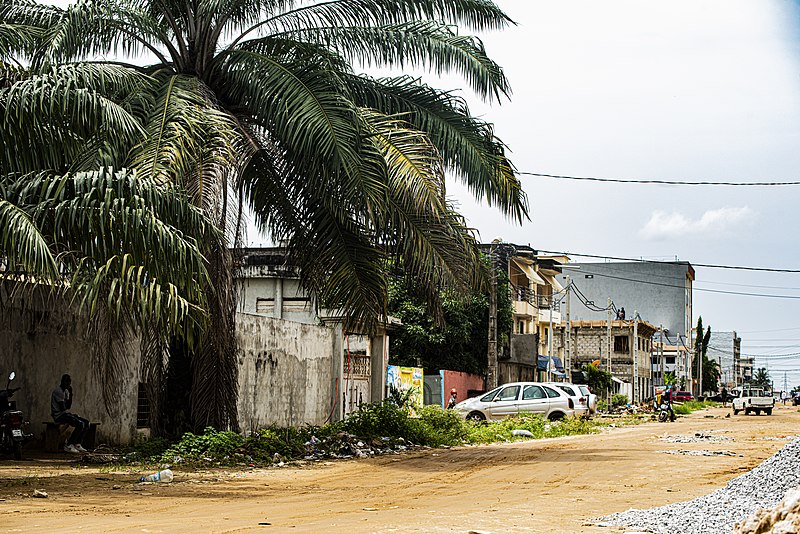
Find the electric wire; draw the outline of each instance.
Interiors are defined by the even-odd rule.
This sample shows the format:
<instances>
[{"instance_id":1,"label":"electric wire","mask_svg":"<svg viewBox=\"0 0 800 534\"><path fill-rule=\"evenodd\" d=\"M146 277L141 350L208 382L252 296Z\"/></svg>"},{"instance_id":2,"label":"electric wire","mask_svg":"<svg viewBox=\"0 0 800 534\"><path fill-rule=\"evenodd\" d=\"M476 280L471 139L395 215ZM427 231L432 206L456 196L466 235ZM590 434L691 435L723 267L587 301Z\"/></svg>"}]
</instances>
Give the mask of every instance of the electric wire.
<instances>
[{"instance_id":1,"label":"electric wire","mask_svg":"<svg viewBox=\"0 0 800 534\"><path fill-rule=\"evenodd\" d=\"M767 298L785 299L792 300L800 300L800 295L785 295L758 293L743 292L719 290L704 288L693 288L695 291L721 294ZM585 270L581 270L591 275L627 281L628 282L681 289L686 289L684 286L657 282L632 279L628 277L615 276L613 275Z\"/></svg>"},{"instance_id":2,"label":"electric wire","mask_svg":"<svg viewBox=\"0 0 800 534\"><path fill-rule=\"evenodd\" d=\"M621 261L660 264L666 264L683 263L690 264L694 267L715 268L722 269L769 272L788 273L800 273L800 269L785 269L771 268L714 264L697 263L685 261L677 261L671 262L648 260L638 258L620 257L563 251L540 250L538 251L547 254L569 256L573 256Z\"/></svg>"},{"instance_id":3,"label":"electric wire","mask_svg":"<svg viewBox=\"0 0 800 534\"><path fill-rule=\"evenodd\" d=\"M624 179L592 177L584 177L527 172L518 172L517 174L523 175L575 181L586 181L606 183L638 184L643 185L669 185L702 186L720 186L743 187L764 187L787 186L795 186L800 185L800 181L743 182L713 181L692 181L670 180L636 179Z\"/></svg>"}]
</instances>

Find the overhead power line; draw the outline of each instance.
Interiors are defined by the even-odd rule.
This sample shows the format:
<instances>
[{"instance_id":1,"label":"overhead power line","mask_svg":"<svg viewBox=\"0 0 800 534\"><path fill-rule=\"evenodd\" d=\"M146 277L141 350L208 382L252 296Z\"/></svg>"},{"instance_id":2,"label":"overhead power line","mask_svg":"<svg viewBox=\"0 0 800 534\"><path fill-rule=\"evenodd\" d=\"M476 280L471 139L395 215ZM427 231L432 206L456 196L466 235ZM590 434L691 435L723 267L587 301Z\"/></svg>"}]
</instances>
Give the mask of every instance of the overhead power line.
<instances>
[{"instance_id":1,"label":"overhead power line","mask_svg":"<svg viewBox=\"0 0 800 534\"><path fill-rule=\"evenodd\" d=\"M800 273L800 269L783 269L758 267L740 266L717 264L708 264L689 262L679 262L681 261L671 262L648 260L637 258L620 257L563 251L554 251L538 249L538 251L547 254L585 257L592 258L634 262L658 264L673 263L688 263L695 267L713 268L735 270L787 273Z\"/></svg>"},{"instance_id":2,"label":"overhead power line","mask_svg":"<svg viewBox=\"0 0 800 534\"><path fill-rule=\"evenodd\" d=\"M785 295L729 291L701 288L693 288L694 291L721 294L769 298L796 300L800 300L800 295ZM621 280L633 283L637 283L655 286L667 287L681 289L685 289L685 286L658 282L639 280L627 277L620 276L616 276L604 273L582 269L581 272L595 276Z\"/></svg>"},{"instance_id":3,"label":"overhead power line","mask_svg":"<svg viewBox=\"0 0 800 534\"><path fill-rule=\"evenodd\" d=\"M523 175L575 181L587 181L611 183L650 185L674 185L697 186L720 186L743 187L763 187L786 186L795 186L800 185L800 181L749 182L701 181L657 180L641 179L625 179L590 177L583 177L526 172L518 172L518 174Z\"/></svg>"}]
</instances>

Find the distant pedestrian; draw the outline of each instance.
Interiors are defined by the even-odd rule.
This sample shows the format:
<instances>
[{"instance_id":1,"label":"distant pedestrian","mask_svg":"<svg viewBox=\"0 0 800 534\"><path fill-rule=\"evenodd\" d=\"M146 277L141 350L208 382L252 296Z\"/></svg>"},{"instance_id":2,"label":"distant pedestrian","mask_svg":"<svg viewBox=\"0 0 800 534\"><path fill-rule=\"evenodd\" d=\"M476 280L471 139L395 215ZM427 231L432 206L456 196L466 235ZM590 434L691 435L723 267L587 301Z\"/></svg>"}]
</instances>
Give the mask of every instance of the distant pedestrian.
<instances>
[{"instance_id":1,"label":"distant pedestrian","mask_svg":"<svg viewBox=\"0 0 800 534\"><path fill-rule=\"evenodd\" d=\"M450 392L450 398L448 402L447 408L452 409L456 406L457 402L457 390L453 387Z\"/></svg>"},{"instance_id":2,"label":"distant pedestrian","mask_svg":"<svg viewBox=\"0 0 800 534\"><path fill-rule=\"evenodd\" d=\"M728 393L726 388L727 387L723 386L721 391L721 395L722 399L723 407L726 407L727 397Z\"/></svg>"},{"instance_id":3,"label":"distant pedestrian","mask_svg":"<svg viewBox=\"0 0 800 534\"><path fill-rule=\"evenodd\" d=\"M781 394L781 398L783 402L783 403L785 406L788 399L788 392L784 391L782 391Z\"/></svg>"},{"instance_id":4,"label":"distant pedestrian","mask_svg":"<svg viewBox=\"0 0 800 534\"><path fill-rule=\"evenodd\" d=\"M622 307L618 310L617 315L617 319L620 320L625 320L626 314L624 307Z\"/></svg>"}]
</instances>

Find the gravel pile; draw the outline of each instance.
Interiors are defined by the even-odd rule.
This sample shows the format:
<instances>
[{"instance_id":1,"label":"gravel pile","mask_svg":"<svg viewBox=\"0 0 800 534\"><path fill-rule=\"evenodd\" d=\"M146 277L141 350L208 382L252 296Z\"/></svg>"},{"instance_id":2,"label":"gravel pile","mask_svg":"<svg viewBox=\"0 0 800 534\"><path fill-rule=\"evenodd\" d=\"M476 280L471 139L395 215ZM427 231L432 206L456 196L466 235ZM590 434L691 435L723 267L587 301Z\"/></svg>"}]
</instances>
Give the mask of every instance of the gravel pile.
<instances>
[{"instance_id":1,"label":"gravel pile","mask_svg":"<svg viewBox=\"0 0 800 534\"><path fill-rule=\"evenodd\" d=\"M599 520L606 525L623 525L627 527L662 534L678 532L688 534L730 534L734 524L752 514L758 507L773 508L790 489L800 485L800 438L797 438L751 471L732 480L723 488L712 493L686 502L672 504L647 510L632 510L607 516Z\"/></svg>"},{"instance_id":2,"label":"gravel pile","mask_svg":"<svg viewBox=\"0 0 800 534\"><path fill-rule=\"evenodd\" d=\"M674 443L686 443L709 442L734 441L732 437L714 435L712 434L696 433L693 435L676 435L666 436L659 438L662 441Z\"/></svg>"}]
</instances>

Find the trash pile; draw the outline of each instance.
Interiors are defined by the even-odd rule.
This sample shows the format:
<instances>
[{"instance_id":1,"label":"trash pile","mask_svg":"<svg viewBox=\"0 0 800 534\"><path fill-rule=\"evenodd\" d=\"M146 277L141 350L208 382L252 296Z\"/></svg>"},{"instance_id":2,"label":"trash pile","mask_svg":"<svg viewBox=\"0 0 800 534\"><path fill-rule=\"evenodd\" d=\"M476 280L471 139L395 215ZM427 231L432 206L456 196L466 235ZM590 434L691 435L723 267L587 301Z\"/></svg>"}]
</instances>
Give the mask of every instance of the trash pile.
<instances>
[{"instance_id":1,"label":"trash pile","mask_svg":"<svg viewBox=\"0 0 800 534\"><path fill-rule=\"evenodd\" d=\"M662 450L661 453L672 454L676 455L697 456L743 456L737 453L727 450L719 450L715 451L707 450Z\"/></svg>"},{"instance_id":2,"label":"trash pile","mask_svg":"<svg viewBox=\"0 0 800 534\"><path fill-rule=\"evenodd\" d=\"M415 447L414 445L409 443L402 437L393 438L387 437L376 438L369 440L362 439L345 432L340 432L321 439L315 436L311 437L305 444L306 453L302 458L307 461L316 461L334 458L338 459L359 458L389 454L397 454ZM272 463L288 462L287 460L276 455Z\"/></svg>"}]
</instances>

